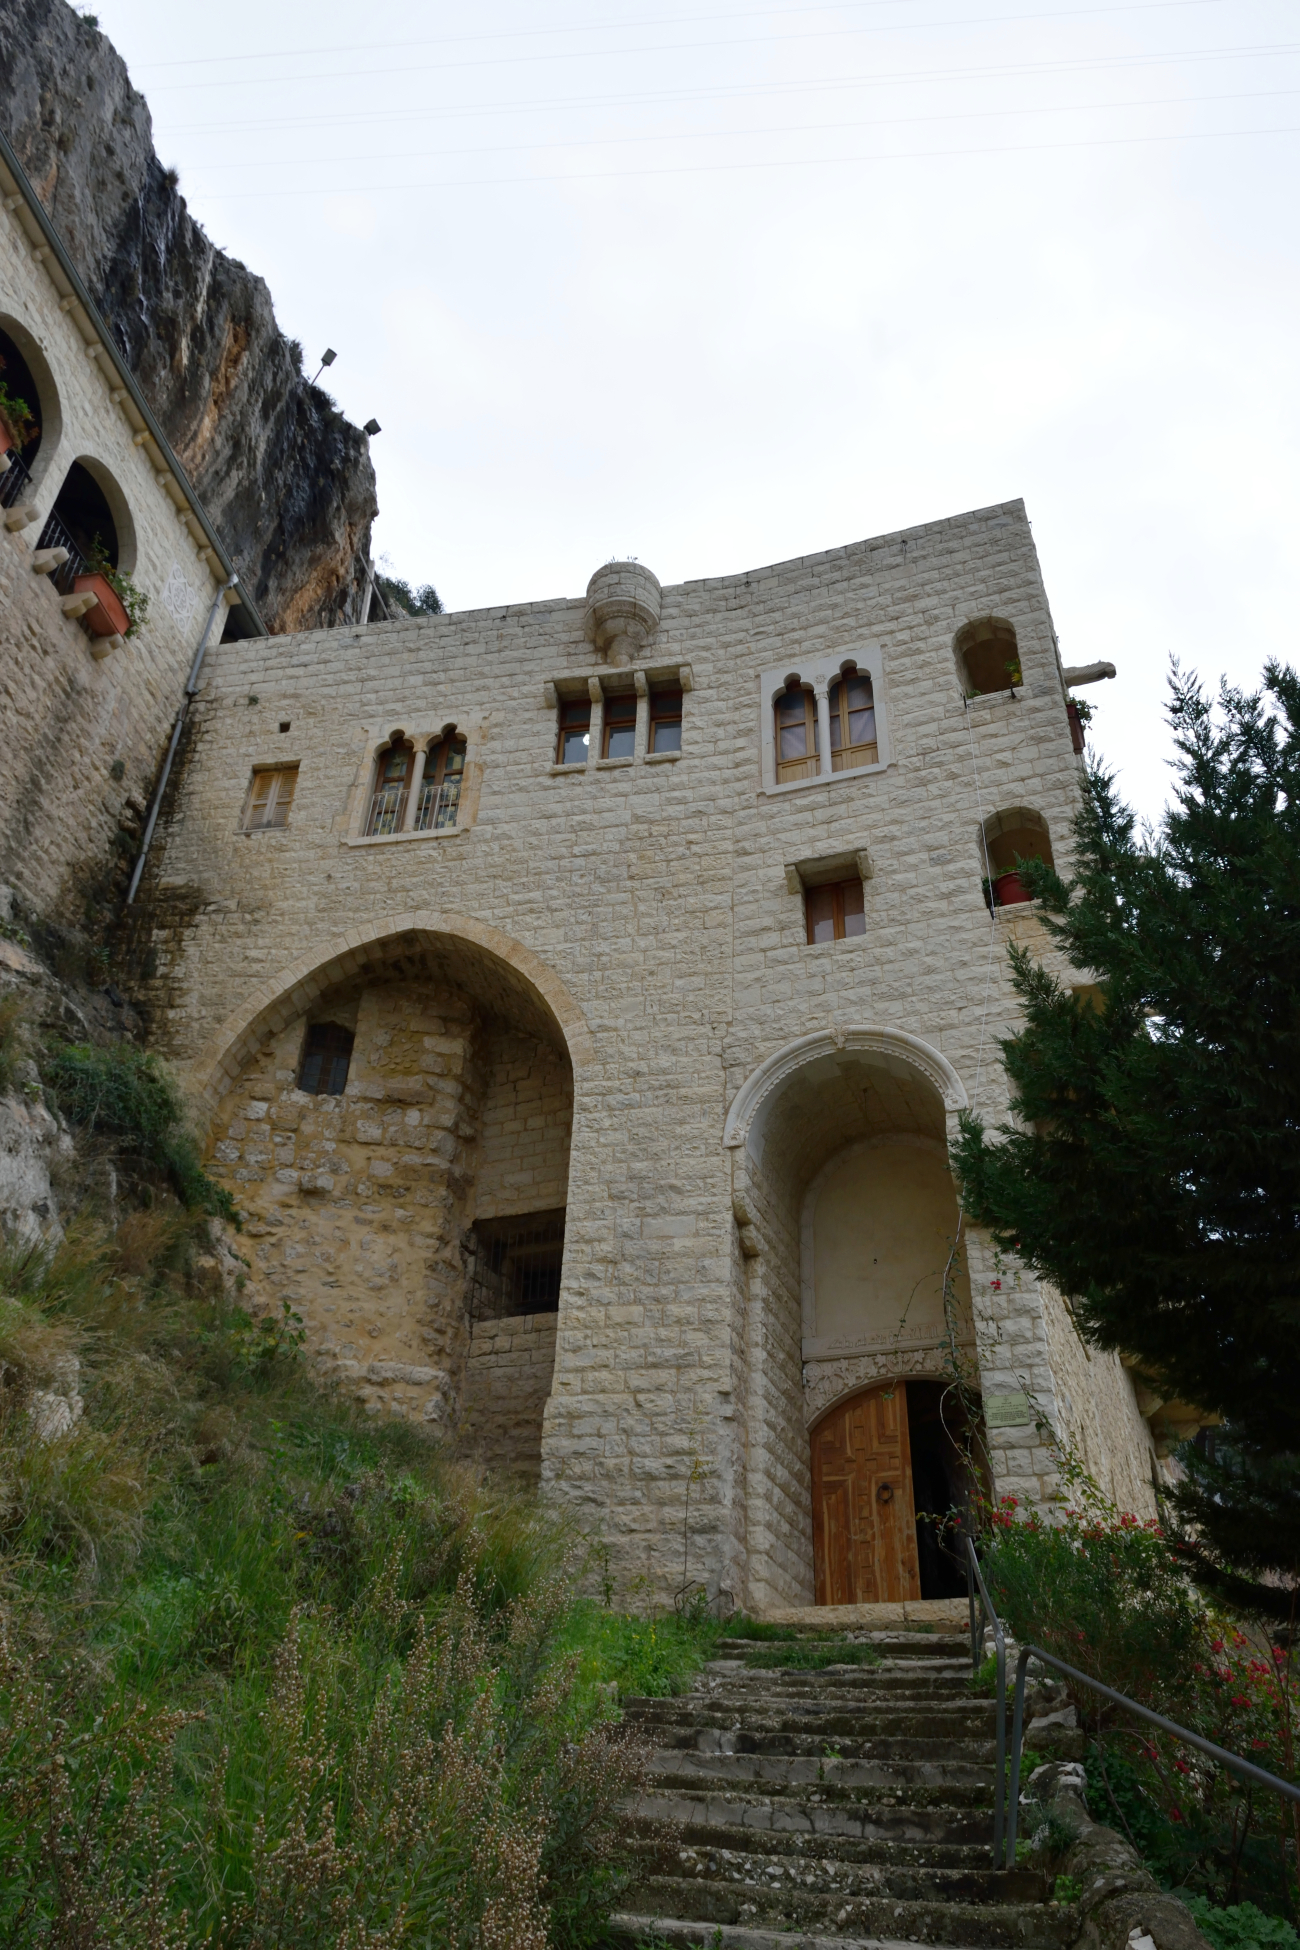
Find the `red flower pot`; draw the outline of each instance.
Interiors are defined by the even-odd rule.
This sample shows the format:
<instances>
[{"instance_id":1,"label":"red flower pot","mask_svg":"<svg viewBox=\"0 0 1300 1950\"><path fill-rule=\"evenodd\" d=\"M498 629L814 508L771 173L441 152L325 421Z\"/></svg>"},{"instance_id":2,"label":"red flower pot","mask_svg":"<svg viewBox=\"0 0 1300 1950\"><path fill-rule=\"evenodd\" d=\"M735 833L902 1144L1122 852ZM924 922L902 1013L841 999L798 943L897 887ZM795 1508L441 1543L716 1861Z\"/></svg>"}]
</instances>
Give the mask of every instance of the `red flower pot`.
<instances>
[{"instance_id":1,"label":"red flower pot","mask_svg":"<svg viewBox=\"0 0 1300 1950\"><path fill-rule=\"evenodd\" d=\"M1085 748L1085 732L1078 706L1075 700L1067 699L1067 711L1073 752L1077 755L1082 755Z\"/></svg>"},{"instance_id":2,"label":"red flower pot","mask_svg":"<svg viewBox=\"0 0 1300 1950\"><path fill-rule=\"evenodd\" d=\"M1018 871L1011 871L995 878L993 882L994 899L998 905L1010 905L1030 902L1033 898L1024 885Z\"/></svg>"},{"instance_id":3,"label":"red flower pot","mask_svg":"<svg viewBox=\"0 0 1300 1950\"><path fill-rule=\"evenodd\" d=\"M93 591L98 598L97 604L82 619L92 635L99 637L118 635L125 636L129 628L130 619L122 601L105 576L100 573L86 573L76 577L74 587L77 593Z\"/></svg>"}]
</instances>

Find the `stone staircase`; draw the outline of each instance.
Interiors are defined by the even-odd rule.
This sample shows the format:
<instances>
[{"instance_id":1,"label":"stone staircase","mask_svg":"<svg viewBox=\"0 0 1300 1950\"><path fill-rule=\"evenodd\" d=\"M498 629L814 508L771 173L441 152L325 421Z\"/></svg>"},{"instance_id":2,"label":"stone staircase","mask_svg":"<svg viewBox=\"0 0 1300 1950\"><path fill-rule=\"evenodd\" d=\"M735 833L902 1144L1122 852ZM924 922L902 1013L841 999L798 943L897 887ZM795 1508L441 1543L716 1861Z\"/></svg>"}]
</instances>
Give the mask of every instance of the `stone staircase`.
<instances>
[{"instance_id":1,"label":"stone staircase","mask_svg":"<svg viewBox=\"0 0 1300 1950\"><path fill-rule=\"evenodd\" d=\"M865 1944L962 1946L977 1950L1066 1950L1080 1927L1072 1909L1052 1903L1051 1879L1033 1868L991 1869L994 1704L968 1693L969 1640L957 1632L912 1630L854 1632L841 1648L847 1660L869 1643L880 1662L803 1670L762 1663L790 1647L726 1638L688 1696L626 1701L626 1715L655 1746L649 1784L631 1816L635 1874L611 1933L622 1950L651 1943L708 1950L857 1950ZM833 1651L810 1633L794 1641Z\"/></svg>"}]
</instances>

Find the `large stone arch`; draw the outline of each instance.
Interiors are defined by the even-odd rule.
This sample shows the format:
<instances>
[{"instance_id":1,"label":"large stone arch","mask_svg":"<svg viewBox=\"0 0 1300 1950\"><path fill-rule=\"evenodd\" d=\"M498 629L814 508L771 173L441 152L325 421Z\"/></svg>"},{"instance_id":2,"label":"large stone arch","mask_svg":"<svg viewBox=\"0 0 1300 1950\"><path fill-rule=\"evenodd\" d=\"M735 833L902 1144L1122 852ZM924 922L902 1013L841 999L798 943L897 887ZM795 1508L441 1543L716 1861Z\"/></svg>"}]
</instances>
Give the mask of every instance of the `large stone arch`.
<instances>
[{"instance_id":1,"label":"large stone arch","mask_svg":"<svg viewBox=\"0 0 1300 1950\"><path fill-rule=\"evenodd\" d=\"M372 926L341 931L326 938L257 987L221 1024L187 1068L194 1097L209 1117L245 1063L267 1038L310 1007L327 988L415 949L443 951L454 957L462 972L477 960L486 975L506 988L514 1005L535 1022L539 1034L562 1042L576 1073L593 1059L593 1042L583 1012L569 989L536 954L500 930L454 911L417 911L399 915Z\"/></svg>"}]
</instances>

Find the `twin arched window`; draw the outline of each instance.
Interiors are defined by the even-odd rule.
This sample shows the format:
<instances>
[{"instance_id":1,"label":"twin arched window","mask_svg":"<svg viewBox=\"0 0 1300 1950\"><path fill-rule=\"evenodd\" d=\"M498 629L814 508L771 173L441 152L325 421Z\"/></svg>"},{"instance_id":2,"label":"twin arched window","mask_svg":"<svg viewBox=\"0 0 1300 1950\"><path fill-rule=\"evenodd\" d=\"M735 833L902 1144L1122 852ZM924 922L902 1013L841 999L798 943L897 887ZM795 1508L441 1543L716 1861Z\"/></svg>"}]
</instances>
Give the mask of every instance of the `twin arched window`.
<instances>
[{"instance_id":1,"label":"twin arched window","mask_svg":"<svg viewBox=\"0 0 1300 1950\"><path fill-rule=\"evenodd\" d=\"M378 756L366 830L367 837L382 837L404 832L442 831L454 828L458 822L466 756L466 739L450 727L426 747L417 747L399 731Z\"/></svg>"},{"instance_id":2,"label":"twin arched window","mask_svg":"<svg viewBox=\"0 0 1300 1950\"><path fill-rule=\"evenodd\" d=\"M831 770L837 772L877 764L879 753L872 682L868 673L850 665L830 684L828 694ZM775 714L777 782L781 784L817 777L822 770L818 702L812 688L793 676L776 699Z\"/></svg>"}]
</instances>

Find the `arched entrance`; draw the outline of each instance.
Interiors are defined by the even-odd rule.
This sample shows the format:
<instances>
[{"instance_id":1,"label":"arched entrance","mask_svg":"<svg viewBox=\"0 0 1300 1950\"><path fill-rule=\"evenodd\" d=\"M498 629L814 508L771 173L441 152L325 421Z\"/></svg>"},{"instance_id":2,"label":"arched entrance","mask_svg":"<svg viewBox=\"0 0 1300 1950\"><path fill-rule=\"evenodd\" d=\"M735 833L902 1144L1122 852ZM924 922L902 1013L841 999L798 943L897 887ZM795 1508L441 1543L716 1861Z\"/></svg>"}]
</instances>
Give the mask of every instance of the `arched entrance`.
<instances>
[{"instance_id":1,"label":"arched entrance","mask_svg":"<svg viewBox=\"0 0 1300 1950\"><path fill-rule=\"evenodd\" d=\"M948 1124L966 1101L960 1081L939 1051L904 1032L865 1027L805 1037L770 1058L737 1092L725 1135L733 1154L733 1196L749 1270L749 1471L746 1500L752 1604L895 1602L951 1595L957 1587L957 1566L945 1547L945 1531L928 1519L969 1502L972 1476L962 1452L978 1449L977 1373L970 1296L947 1146Z\"/></svg>"},{"instance_id":2,"label":"arched entrance","mask_svg":"<svg viewBox=\"0 0 1300 1950\"><path fill-rule=\"evenodd\" d=\"M479 1461L535 1479L540 1471L542 1421L553 1373L561 1292L574 1076L567 1035L540 984L485 940L454 933L445 925L413 927L328 951L248 1001L203 1060L214 1108L208 1168L229 1187L244 1214L249 1273L245 1300L255 1313L277 1313L286 1301L303 1320L315 1365L374 1414L412 1418L448 1434Z\"/></svg>"}]
</instances>

